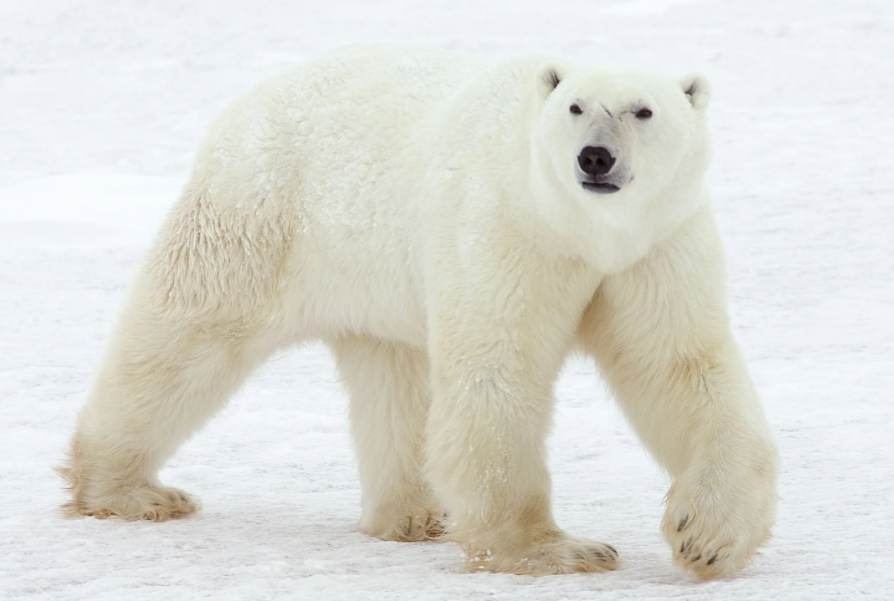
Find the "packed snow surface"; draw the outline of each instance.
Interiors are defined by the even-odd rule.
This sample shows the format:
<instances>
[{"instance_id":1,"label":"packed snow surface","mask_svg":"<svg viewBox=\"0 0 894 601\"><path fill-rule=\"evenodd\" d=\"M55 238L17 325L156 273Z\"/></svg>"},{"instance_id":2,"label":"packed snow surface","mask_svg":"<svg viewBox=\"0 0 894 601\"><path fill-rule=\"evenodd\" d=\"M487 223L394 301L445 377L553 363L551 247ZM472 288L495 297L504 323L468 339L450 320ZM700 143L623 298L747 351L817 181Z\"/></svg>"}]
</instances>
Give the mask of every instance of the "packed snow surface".
<instances>
[{"instance_id":1,"label":"packed snow surface","mask_svg":"<svg viewBox=\"0 0 894 601\"><path fill-rule=\"evenodd\" d=\"M282 599L551 600L574 599L894 600L894 136L894 6L888 1L666 0L440 1L132 0L2 0L0 18L0 599ZM346 396L324 347L296 348L266 364L221 414L181 449L162 473L163 481L201 496L205 509L190 518L161 524L61 519L62 482L50 469L61 460L130 277L188 174L192 155L214 115L261 78L345 44L375 41L404 42L493 56L545 51L581 63L633 63L677 75L696 70L709 76L715 92L709 112L715 153L709 180L729 257L731 317L782 452L781 504L774 538L751 567L731 579L699 584L674 567L658 529L667 481L631 433L589 361L570 360L556 388L557 410L550 444L556 518L569 532L614 544L626 561L613 573L536 578L464 572L460 550L454 543L405 544L379 541L358 533L359 487L347 429Z\"/></svg>"}]
</instances>

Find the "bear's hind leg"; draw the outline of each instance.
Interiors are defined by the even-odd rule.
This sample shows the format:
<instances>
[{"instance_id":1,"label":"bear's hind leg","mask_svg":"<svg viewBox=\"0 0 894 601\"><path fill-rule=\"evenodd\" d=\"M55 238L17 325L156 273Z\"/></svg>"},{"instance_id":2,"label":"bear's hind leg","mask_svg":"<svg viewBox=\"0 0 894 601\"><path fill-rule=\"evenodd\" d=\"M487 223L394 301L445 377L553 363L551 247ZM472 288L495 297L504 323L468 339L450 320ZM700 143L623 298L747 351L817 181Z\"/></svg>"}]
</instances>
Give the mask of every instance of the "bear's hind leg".
<instances>
[{"instance_id":1,"label":"bear's hind leg","mask_svg":"<svg viewBox=\"0 0 894 601\"><path fill-rule=\"evenodd\" d=\"M432 498L432 491L423 476L424 430L430 402L428 359L425 352L403 343L386 341L360 336L348 336L340 339L332 345L336 355L340 372L350 393L351 428L357 452L362 491L362 515L360 525L362 532L384 540L417 541L437 538L441 533L441 511Z\"/></svg>"},{"instance_id":2,"label":"bear's hind leg","mask_svg":"<svg viewBox=\"0 0 894 601\"><path fill-rule=\"evenodd\" d=\"M60 472L70 484L73 499L64 507L69 515L116 516L129 519L165 520L195 512L198 503L183 492L161 486L156 473L183 442L220 409L253 369L276 348L295 339L283 315L284 277L293 242L291 216L268 197L266 203L247 197L238 202L226 195L241 188L228 180L225 170L215 175L215 182L207 181L207 170L198 169L146 258L130 292L86 405L80 413L67 464ZM213 197L211 188L218 190L218 198Z\"/></svg>"},{"instance_id":3,"label":"bear's hind leg","mask_svg":"<svg viewBox=\"0 0 894 601\"><path fill-rule=\"evenodd\" d=\"M66 514L160 521L185 516L199 509L198 501L179 490L161 486L156 473L183 442L221 408L254 366L261 362L275 348L271 337L210 321L173 317L158 311L136 289L112 339L87 403L80 413L67 464L58 471L69 483L73 499L63 507Z\"/></svg>"}]
</instances>

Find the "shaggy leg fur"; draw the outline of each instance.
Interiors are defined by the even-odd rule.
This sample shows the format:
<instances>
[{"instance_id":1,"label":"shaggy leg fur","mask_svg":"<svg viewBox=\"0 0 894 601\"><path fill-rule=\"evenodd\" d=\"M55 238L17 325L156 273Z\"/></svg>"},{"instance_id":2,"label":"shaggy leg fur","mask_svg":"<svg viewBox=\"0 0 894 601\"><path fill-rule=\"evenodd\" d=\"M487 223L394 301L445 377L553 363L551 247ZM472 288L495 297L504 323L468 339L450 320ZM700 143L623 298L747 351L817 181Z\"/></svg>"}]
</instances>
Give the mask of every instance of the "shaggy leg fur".
<instances>
[{"instance_id":1,"label":"shaggy leg fur","mask_svg":"<svg viewBox=\"0 0 894 601\"><path fill-rule=\"evenodd\" d=\"M178 447L213 414L219 410L252 368L270 352L271 346L256 337L211 323L201 324L158 315L136 291L111 342L97 380L79 419L66 466L59 471L70 484L73 499L63 507L67 514L161 521L190 514L199 508L197 500L176 489L164 487L157 480L157 472Z\"/></svg>"},{"instance_id":2,"label":"shaggy leg fur","mask_svg":"<svg viewBox=\"0 0 894 601\"><path fill-rule=\"evenodd\" d=\"M425 352L400 343L383 341L364 337L353 336L340 339L334 346L340 372L351 395L351 428L356 447L363 493L361 527L362 532L385 540L416 541L436 538L442 533L441 512L433 500L431 490L423 476L424 429L430 403L429 368Z\"/></svg>"},{"instance_id":3,"label":"shaggy leg fur","mask_svg":"<svg viewBox=\"0 0 894 601\"><path fill-rule=\"evenodd\" d=\"M724 577L744 568L769 537L775 514L778 454L763 411L729 328L726 307L723 261L711 213L705 210L629 272L606 278L584 316L580 330L582 346L597 359L625 414L658 461L674 477L661 530L673 551L675 562L705 579Z\"/></svg>"},{"instance_id":4,"label":"shaggy leg fur","mask_svg":"<svg viewBox=\"0 0 894 601\"><path fill-rule=\"evenodd\" d=\"M198 169L145 260L126 302L88 401L80 414L66 467L59 471L69 481L73 499L64 508L69 515L117 516L128 519L166 520L195 512L199 503L179 490L162 487L157 480L157 472L178 447L226 402L248 374L287 336L279 322L282 272L289 245L288 226L275 211L272 217L238 208L238 203L213 199L202 171ZM235 187L219 182L217 190L231 190Z\"/></svg>"},{"instance_id":5,"label":"shaggy leg fur","mask_svg":"<svg viewBox=\"0 0 894 601\"><path fill-rule=\"evenodd\" d=\"M482 282L467 277L463 287L452 288L437 300L445 304L431 332L433 397L427 428L427 473L449 516L448 536L463 545L470 569L536 575L612 570L620 566L616 550L603 543L570 537L553 520L550 504L551 481L546 463L545 440L550 427L553 404L552 386L572 342L581 313L592 296L599 279L583 265L559 260L543 265L523 253L529 250L522 241L491 239L487 244L507 243L507 248L498 248L489 254L504 260L497 268L507 270Z\"/></svg>"}]
</instances>

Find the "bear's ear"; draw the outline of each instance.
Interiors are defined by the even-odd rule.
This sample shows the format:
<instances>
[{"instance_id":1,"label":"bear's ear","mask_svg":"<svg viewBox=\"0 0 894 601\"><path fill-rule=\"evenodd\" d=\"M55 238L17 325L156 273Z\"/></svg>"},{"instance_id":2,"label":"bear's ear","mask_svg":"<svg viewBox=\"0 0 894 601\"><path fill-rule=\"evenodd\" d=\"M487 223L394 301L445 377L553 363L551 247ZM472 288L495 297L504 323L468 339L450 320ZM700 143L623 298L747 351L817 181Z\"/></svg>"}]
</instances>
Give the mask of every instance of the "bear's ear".
<instances>
[{"instance_id":1,"label":"bear's ear","mask_svg":"<svg viewBox=\"0 0 894 601\"><path fill-rule=\"evenodd\" d=\"M564 77L567 71L566 66L558 62L550 62L542 65L537 69L535 80L536 88L542 97L545 98L556 88Z\"/></svg>"},{"instance_id":2,"label":"bear's ear","mask_svg":"<svg viewBox=\"0 0 894 601\"><path fill-rule=\"evenodd\" d=\"M699 74L690 74L683 77L680 82L683 90L689 99L694 109L703 110L707 107L711 94L711 88L707 79L703 76Z\"/></svg>"}]
</instances>

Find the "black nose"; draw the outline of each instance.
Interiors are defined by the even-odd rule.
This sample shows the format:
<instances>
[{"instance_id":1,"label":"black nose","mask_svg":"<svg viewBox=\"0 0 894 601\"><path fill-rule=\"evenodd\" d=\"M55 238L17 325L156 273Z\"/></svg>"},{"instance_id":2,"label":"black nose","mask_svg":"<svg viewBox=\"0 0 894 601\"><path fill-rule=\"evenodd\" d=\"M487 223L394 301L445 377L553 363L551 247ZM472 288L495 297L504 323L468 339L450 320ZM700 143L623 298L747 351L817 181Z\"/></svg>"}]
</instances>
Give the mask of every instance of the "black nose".
<instances>
[{"instance_id":1,"label":"black nose","mask_svg":"<svg viewBox=\"0 0 894 601\"><path fill-rule=\"evenodd\" d=\"M588 146L583 149L578 157L579 165L583 172L589 175L599 176L607 174L612 168L616 160L607 149L603 147L596 147Z\"/></svg>"}]
</instances>

